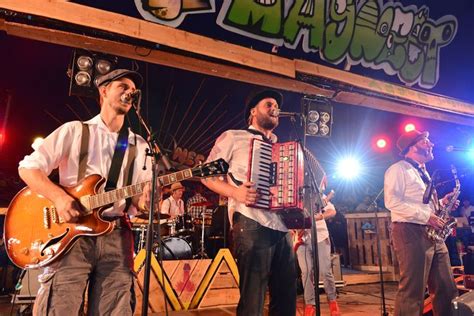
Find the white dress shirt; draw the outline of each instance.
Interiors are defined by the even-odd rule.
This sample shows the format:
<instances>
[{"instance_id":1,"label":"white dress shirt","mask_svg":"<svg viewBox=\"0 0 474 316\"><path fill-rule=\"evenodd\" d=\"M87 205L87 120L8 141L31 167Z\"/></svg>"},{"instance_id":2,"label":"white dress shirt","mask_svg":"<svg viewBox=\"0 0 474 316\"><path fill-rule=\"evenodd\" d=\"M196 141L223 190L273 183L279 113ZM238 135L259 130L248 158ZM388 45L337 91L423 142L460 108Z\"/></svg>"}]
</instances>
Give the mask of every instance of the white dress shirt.
<instances>
[{"instance_id":1,"label":"white dress shirt","mask_svg":"<svg viewBox=\"0 0 474 316\"><path fill-rule=\"evenodd\" d=\"M417 169L406 160L401 160L389 167L385 173L384 182L384 195L385 205L391 212L391 218L392 222L407 222L426 225L430 216L435 209L432 201L428 204L423 204L423 196L426 189L426 185L423 181Z\"/></svg>"},{"instance_id":2,"label":"white dress shirt","mask_svg":"<svg viewBox=\"0 0 474 316\"><path fill-rule=\"evenodd\" d=\"M170 197L164 200L161 207L161 212L164 213L168 214L174 217L175 216L183 215L184 213L184 203L182 199L176 200L171 196Z\"/></svg>"},{"instance_id":3,"label":"white dress shirt","mask_svg":"<svg viewBox=\"0 0 474 316\"><path fill-rule=\"evenodd\" d=\"M30 155L25 156L23 160L19 162L19 168L34 169L39 169L49 175L53 169L59 167L60 181L60 185L64 187L69 187L77 185L78 168L82 134L82 123L79 121L72 121L62 125L49 135L45 139L42 145ZM90 134L88 148L87 165L85 175L97 174L106 178L108 175L118 136L118 132L110 132L99 115L84 123L89 125ZM134 184L151 180L151 172L150 159L147 160L147 170L141 170L144 164L145 152L147 145L143 138L138 135L135 139L135 134L129 130L128 142L134 146L136 138L137 142L136 156L132 182ZM115 203L113 208L110 208L104 211L103 215L108 216L118 216L122 215L125 208L125 199ZM121 188L124 182L123 167L117 181L117 188ZM132 204L127 212L131 215L135 215L137 211ZM124 156L123 165L125 167L128 159L128 148Z\"/></svg>"},{"instance_id":4,"label":"white dress shirt","mask_svg":"<svg viewBox=\"0 0 474 316\"><path fill-rule=\"evenodd\" d=\"M262 139L262 136L253 134L245 130L230 130L221 134L217 140L208 157L207 162L222 158L229 164L229 168L228 172L233 174L236 179L246 183L249 159L250 142L253 138ZM249 218L253 219L262 225L271 229L287 232L288 230L278 214L271 211L248 207L243 203L241 203L229 197L228 202L228 213L231 224L234 212L238 212ZM234 186L238 186L227 176L227 182ZM275 134L271 134L271 141L276 142L277 138ZM255 129L251 126L250 128Z\"/></svg>"}]
</instances>

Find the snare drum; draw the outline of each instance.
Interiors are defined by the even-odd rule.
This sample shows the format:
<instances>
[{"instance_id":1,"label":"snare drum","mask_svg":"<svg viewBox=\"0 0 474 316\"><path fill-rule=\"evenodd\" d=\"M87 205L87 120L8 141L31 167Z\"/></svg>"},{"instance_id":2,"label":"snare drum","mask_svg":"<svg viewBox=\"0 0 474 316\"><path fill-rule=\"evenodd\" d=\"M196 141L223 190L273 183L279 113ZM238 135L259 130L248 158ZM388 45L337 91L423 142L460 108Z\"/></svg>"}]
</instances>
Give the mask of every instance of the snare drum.
<instances>
[{"instance_id":1,"label":"snare drum","mask_svg":"<svg viewBox=\"0 0 474 316\"><path fill-rule=\"evenodd\" d=\"M192 247L187 241L182 238L176 237L169 237L162 240L163 244L163 260L175 260L188 259L192 259ZM158 258L159 250L159 244L154 242L153 247L153 252Z\"/></svg>"}]
</instances>

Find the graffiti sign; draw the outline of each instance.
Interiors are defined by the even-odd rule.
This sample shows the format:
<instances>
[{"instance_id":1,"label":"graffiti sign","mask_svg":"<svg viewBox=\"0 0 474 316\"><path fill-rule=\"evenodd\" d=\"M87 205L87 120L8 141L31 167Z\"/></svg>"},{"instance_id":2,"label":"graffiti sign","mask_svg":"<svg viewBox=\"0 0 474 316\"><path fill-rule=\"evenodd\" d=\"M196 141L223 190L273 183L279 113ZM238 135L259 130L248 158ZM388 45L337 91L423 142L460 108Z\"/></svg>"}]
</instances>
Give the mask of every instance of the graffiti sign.
<instances>
[{"instance_id":1,"label":"graffiti sign","mask_svg":"<svg viewBox=\"0 0 474 316\"><path fill-rule=\"evenodd\" d=\"M429 89L434 87L439 79L440 49L450 43L456 35L458 22L454 16L447 15L435 20L429 17L429 8L424 5L419 8L414 5L404 6L397 2L389 2L385 3L381 0L358 1L354 0L223 0L217 19L217 24L227 30L254 39L295 50L300 47L308 55L317 53L321 59L337 65L344 61L346 69L354 65L361 65L367 68L383 70L387 75L397 75L400 80L409 86L417 84L421 87ZM147 13L144 17L160 23L175 27L180 25L187 13L214 12L214 0L135 0L140 10Z\"/></svg>"}]
</instances>

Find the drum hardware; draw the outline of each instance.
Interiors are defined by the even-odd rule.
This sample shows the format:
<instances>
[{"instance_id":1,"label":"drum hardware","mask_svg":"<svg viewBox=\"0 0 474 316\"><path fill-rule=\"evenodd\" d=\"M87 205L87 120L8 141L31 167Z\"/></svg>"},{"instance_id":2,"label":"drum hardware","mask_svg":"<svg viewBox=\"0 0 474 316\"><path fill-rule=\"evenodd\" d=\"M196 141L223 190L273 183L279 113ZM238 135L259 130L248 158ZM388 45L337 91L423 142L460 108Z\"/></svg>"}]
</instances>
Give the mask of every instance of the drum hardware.
<instances>
[{"instance_id":1,"label":"drum hardware","mask_svg":"<svg viewBox=\"0 0 474 316\"><path fill-rule=\"evenodd\" d=\"M206 215L208 215L209 214L204 211L201 214L202 218L201 223L201 231L200 248L199 252L192 257L194 258L203 259L207 259L209 258L205 250L205 244L204 239L206 223ZM212 222L212 212L211 215L211 221L208 226L209 227L211 226Z\"/></svg>"},{"instance_id":2,"label":"drum hardware","mask_svg":"<svg viewBox=\"0 0 474 316\"><path fill-rule=\"evenodd\" d=\"M194 232L194 227L192 218L189 214L185 213L185 214L177 216L174 220L175 228L175 233L170 235L175 236L185 236L192 235Z\"/></svg>"},{"instance_id":3,"label":"drum hardware","mask_svg":"<svg viewBox=\"0 0 474 316\"><path fill-rule=\"evenodd\" d=\"M146 240L145 235L146 237L146 226L144 225L140 225L139 230L140 235L139 239L138 248L136 252L138 253L139 251L145 247Z\"/></svg>"}]
</instances>

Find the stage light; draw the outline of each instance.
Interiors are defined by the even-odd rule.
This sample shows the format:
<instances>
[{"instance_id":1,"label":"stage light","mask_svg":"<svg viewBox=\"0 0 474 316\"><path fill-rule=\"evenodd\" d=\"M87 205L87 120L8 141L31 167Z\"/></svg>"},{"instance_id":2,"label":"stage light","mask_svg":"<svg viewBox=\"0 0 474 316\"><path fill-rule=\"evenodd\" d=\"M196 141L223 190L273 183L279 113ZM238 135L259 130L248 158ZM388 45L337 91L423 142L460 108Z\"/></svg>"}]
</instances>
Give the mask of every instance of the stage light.
<instances>
[{"instance_id":1,"label":"stage light","mask_svg":"<svg viewBox=\"0 0 474 316\"><path fill-rule=\"evenodd\" d=\"M356 159L352 157L346 157L348 158L341 159L338 164L337 167L337 173L339 177L344 178L350 180L355 178L359 175L361 170L361 166L360 162Z\"/></svg>"},{"instance_id":2,"label":"stage light","mask_svg":"<svg viewBox=\"0 0 474 316\"><path fill-rule=\"evenodd\" d=\"M327 99L303 97L302 102L302 113L306 113L305 132L306 136L328 137L331 135L331 131L333 110L330 103Z\"/></svg>"},{"instance_id":3,"label":"stage light","mask_svg":"<svg viewBox=\"0 0 474 316\"><path fill-rule=\"evenodd\" d=\"M88 56L80 56L77 60L77 65L80 70L88 71L92 68L93 62L92 58Z\"/></svg>"},{"instance_id":4,"label":"stage light","mask_svg":"<svg viewBox=\"0 0 474 316\"><path fill-rule=\"evenodd\" d=\"M320 116L318 112L314 110L315 111L308 111L308 115L307 118L308 122L312 123L316 123L319 120Z\"/></svg>"},{"instance_id":5,"label":"stage light","mask_svg":"<svg viewBox=\"0 0 474 316\"><path fill-rule=\"evenodd\" d=\"M416 129L415 124L411 123L407 123L409 124L406 124L404 128L405 132L409 132L414 130Z\"/></svg>"},{"instance_id":6,"label":"stage light","mask_svg":"<svg viewBox=\"0 0 474 316\"><path fill-rule=\"evenodd\" d=\"M73 95L97 98L98 93L94 83L97 78L111 71L116 68L119 59L115 56L103 54L95 52L78 49L75 49L73 56L72 68L67 71L71 79L70 84L69 95Z\"/></svg>"},{"instance_id":7,"label":"stage light","mask_svg":"<svg viewBox=\"0 0 474 316\"><path fill-rule=\"evenodd\" d=\"M385 139L381 138L382 139L378 139L376 142L376 146L381 149L385 148L387 145L387 141Z\"/></svg>"},{"instance_id":8,"label":"stage light","mask_svg":"<svg viewBox=\"0 0 474 316\"><path fill-rule=\"evenodd\" d=\"M75 76L75 81L77 85L82 86L90 86L91 82L91 79L90 74L84 71L79 71Z\"/></svg>"},{"instance_id":9,"label":"stage light","mask_svg":"<svg viewBox=\"0 0 474 316\"><path fill-rule=\"evenodd\" d=\"M103 75L111 71L113 65L112 64L110 61L102 59L99 59L96 64L96 68L97 72Z\"/></svg>"}]
</instances>

